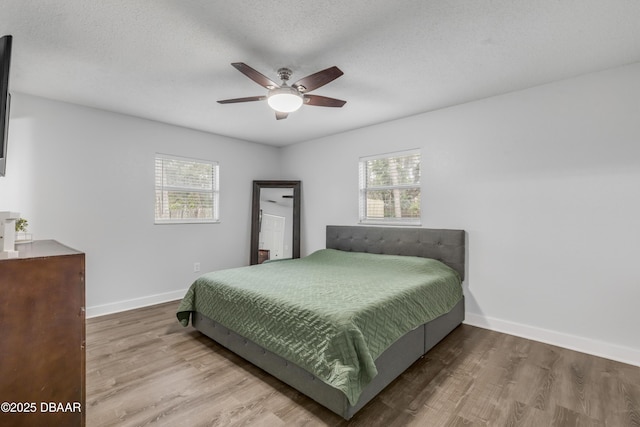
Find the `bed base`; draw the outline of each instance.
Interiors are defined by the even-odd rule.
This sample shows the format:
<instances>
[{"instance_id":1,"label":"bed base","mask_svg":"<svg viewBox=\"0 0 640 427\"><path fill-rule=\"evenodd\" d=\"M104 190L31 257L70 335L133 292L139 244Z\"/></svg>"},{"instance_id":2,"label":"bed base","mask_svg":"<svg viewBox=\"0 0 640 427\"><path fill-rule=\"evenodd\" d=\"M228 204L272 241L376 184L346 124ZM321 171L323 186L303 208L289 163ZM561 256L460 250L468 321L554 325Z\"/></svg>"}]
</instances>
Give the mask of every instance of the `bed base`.
<instances>
[{"instance_id":1,"label":"bed base","mask_svg":"<svg viewBox=\"0 0 640 427\"><path fill-rule=\"evenodd\" d=\"M451 311L411 331L402 337L378 357L375 362L379 374L365 387L356 405L351 405L343 393L325 383L304 369L249 340L200 313L193 313L192 324L197 330L243 358L289 385L349 421L349 419L403 372L445 337L464 320L464 297Z\"/></svg>"},{"instance_id":2,"label":"bed base","mask_svg":"<svg viewBox=\"0 0 640 427\"><path fill-rule=\"evenodd\" d=\"M215 341L339 415L348 420L404 371L460 324L464 319L464 297L451 311L420 326L399 339L376 359L378 374L364 389L357 403L351 406L345 395L317 378L311 373L230 330L199 313L192 313L192 323L195 328ZM365 226L326 226L326 247L346 251L425 257L439 260L456 270L462 280L465 276L466 264L466 231L460 230Z\"/></svg>"}]
</instances>

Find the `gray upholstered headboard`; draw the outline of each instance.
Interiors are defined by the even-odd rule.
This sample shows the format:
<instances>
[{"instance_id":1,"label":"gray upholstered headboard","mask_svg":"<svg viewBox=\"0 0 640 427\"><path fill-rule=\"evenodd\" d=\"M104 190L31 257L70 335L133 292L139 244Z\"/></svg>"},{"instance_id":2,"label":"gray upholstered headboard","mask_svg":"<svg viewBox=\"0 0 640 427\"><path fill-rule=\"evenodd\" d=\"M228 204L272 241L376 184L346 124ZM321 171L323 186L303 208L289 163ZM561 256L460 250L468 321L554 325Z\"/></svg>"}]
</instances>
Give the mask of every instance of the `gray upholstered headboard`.
<instances>
[{"instance_id":1,"label":"gray upholstered headboard","mask_svg":"<svg viewBox=\"0 0 640 427\"><path fill-rule=\"evenodd\" d=\"M326 248L347 251L397 255L414 256L437 259L457 271L463 280L465 273L465 230L432 229L393 227L359 226L327 226L326 233Z\"/></svg>"}]
</instances>

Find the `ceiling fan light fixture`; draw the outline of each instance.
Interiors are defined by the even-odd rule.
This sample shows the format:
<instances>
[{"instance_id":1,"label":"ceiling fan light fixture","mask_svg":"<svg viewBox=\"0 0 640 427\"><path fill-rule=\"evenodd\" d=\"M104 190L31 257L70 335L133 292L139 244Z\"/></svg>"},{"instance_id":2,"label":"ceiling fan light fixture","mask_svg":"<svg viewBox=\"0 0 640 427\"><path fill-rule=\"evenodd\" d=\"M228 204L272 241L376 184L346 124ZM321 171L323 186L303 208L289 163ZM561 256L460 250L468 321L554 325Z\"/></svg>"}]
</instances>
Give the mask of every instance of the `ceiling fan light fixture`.
<instances>
[{"instance_id":1,"label":"ceiling fan light fixture","mask_svg":"<svg viewBox=\"0 0 640 427\"><path fill-rule=\"evenodd\" d=\"M268 104L275 112L276 120L286 119L289 113L297 110L304 104L311 106L334 107L341 107L347 102L342 100L323 96L309 94L307 93L326 85L344 74L338 67L334 66L304 77L298 80L290 86L286 83L291 78L292 71L288 68L279 68L278 74L283 83L279 85L245 63L238 62L230 64L239 71L259 85L268 90L267 96L255 96L220 100L216 102L223 104L241 103L267 100Z\"/></svg>"},{"instance_id":2,"label":"ceiling fan light fixture","mask_svg":"<svg viewBox=\"0 0 640 427\"><path fill-rule=\"evenodd\" d=\"M297 110L303 105L303 95L294 88L287 86L283 86L281 87L270 91L267 100L270 107L276 111L284 113L289 113Z\"/></svg>"}]
</instances>

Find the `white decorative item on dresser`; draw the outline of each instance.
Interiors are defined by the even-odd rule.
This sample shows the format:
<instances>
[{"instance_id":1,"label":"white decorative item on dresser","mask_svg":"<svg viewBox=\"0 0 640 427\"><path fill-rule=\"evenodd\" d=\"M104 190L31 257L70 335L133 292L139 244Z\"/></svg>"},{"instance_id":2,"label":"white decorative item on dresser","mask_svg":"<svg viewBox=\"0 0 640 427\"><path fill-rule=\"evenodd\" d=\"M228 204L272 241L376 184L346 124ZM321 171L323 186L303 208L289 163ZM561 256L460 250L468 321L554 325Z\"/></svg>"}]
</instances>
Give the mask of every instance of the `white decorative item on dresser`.
<instances>
[{"instance_id":1,"label":"white decorative item on dresser","mask_svg":"<svg viewBox=\"0 0 640 427\"><path fill-rule=\"evenodd\" d=\"M18 253L15 249L15 222L20 218L20 214L16 212L4 211L0 213L0 259L18 258Z\"/></svg>"}]
</instances>

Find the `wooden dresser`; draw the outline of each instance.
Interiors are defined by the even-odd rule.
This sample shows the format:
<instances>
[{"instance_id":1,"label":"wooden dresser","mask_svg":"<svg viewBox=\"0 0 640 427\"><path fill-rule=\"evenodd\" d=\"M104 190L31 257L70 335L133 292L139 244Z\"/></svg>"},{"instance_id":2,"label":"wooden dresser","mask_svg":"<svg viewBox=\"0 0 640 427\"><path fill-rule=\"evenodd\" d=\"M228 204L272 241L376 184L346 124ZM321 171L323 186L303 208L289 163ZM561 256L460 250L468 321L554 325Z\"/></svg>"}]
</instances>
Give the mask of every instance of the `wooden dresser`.
<instances>
[{"instance_id":1,"label":"wooden dresser","mask_svg":"<svg viewBox=\"0 0 640 427\"><path fill-rule=\"evenodd\" d=\"M0 260L0 405L0 426L85 426L85 255L53 240L43 240L17 246L19 257L15 259Z\"/></svg>"}]
</instances>

